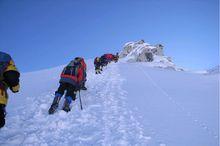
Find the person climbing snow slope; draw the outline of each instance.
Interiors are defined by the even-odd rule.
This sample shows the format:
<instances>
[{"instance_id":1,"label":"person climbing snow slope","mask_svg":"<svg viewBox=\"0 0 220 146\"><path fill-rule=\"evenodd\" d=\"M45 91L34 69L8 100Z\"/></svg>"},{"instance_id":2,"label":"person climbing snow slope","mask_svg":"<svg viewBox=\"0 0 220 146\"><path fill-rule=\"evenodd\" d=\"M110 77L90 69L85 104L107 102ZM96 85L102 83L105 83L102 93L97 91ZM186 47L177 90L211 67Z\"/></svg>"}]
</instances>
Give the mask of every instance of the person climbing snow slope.
<instances>
[{"instance_id":1,"label":"person climbing snow slope","mask_svg":"<svg viewBox=\"0 0 220 146\"><path fill-rule=\"evenodd\" d=\"M50 113L48 114L53 114L57 109L61 98L64 94L65 91L65 99L64 104L62 109L67 112L71 111L70 106L71 102L75 100L76 98L76 92L80 90L85 88L86 76L86 65L83 58L77 57L69 63L63 70L60 77L61 77L59 83L60 81L60 85L58 89L55 93L55 96L52 104L48 112Z\"/></svg>"},{"instance_id":2,"label":"person climbing snow slope","mask_svg":"<svg viewBox=\"0 0 220 146\"><path fill-rule=\"evenodd\" d=\"M14 93L18 92L20 87L19 82L20 73L18 71L16 67L14 62L9 54L2 52L0 52L0 128L1 128L5 125L5 121L6 111L5 109L8 101L8 97L7 90L8 88Z\"/></svg>"}]
</instances>

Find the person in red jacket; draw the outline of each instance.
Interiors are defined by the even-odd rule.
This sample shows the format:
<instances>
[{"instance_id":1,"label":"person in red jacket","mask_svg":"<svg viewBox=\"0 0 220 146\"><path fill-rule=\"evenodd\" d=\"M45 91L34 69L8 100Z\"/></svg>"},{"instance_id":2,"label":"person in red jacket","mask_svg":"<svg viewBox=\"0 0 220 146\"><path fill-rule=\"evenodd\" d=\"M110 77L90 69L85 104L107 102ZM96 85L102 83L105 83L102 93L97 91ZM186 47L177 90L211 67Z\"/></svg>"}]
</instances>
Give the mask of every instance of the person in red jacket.
<instances>
[{"instance_id":1,"label":"person in red jacket","mask_svg":"<svg viewBox=\"0 0 220 146\"><path fill-rule=\"evenodd\" d=\"M112 54L105 54L107 61L109 62L113 61L114 57L114 55Z\"/></svg>"},{"instance_id":2,"label":"person in red jacket","mask_svg":"<svg viewBox=\"0 0 220 146\"><path fill-rule=\"evenodd\" d=\"M114 57L114 55L112 54L105 54L103 55L102 55L100 59L101 59L102 66L105 66L112 61L113 61Z\"/></svg>"},{"instance_id":3,"label":"person in red jacket","mask_svg":"<svg viewBox=\"0 0 220 146\"><path fill-rule=\"evenodd\" d=\"M63 110L67 112L71 111L70 106L71 102L76 99L76 92L82 89L83 88L86 81L86 65L83 59L84 58L77 57L69 63L63 70L60 76L60 85L58 89L55 93L55 96L52 104L48 112L50 113L48 114L53 114L56 110L58 108L59 102L65 91L66 91L64 104L63 106Z\"/></svg>"}]
</instances>

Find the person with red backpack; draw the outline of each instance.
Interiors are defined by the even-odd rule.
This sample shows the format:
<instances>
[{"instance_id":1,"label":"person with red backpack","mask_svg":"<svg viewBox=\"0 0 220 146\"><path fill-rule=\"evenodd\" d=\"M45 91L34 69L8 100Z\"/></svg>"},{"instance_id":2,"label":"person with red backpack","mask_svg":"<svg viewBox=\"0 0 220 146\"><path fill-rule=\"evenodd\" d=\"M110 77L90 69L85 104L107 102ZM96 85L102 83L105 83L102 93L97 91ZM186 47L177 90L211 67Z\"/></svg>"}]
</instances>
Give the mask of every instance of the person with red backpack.
<instances>
[{"instance_id":1,"label":"person with red backpack","mask_svg":"<svg viewBox=\"0 0 220 146\"><path fill-rule=\"evenodd\" d=\"M76 98L76 92L84 88L85 86L84 87L86 80L86 65L83 58L77 57L69 63L63 70L60 76L60 85L57 91L55 92L55 96L52 104L48 112L50 113L48 114L53 114L57 109L61 98L64 94L65 90L66 91L65 95L65 99L64 103L63 108L64 111L68 112L71 110L70 107L71 102L75 100Z\"/></svg>"},{"instance_id":2,"label":"person with red backpack","mask_svg":"<svg viewBox=\"0 0 220 146\"><path fill-rule=\"evenodd\" d=\"M105 54L105 58L106 58L108 63L110 63L112 60L113 62L114 56L113 54Z\"/></svg>"},{"instance_id":3,"label":"person with red backpack","mask_svg":"<svg viewBox=\"0 0 220 146\"><path fill-rule=\"evenodd\" d=\"M100 59L101 59L102 66L107 66L107 64L111 62L111 60L112 62L114 57L113 54L105 54L103 55L102 55Z\"/></svg>"}]
</instances>

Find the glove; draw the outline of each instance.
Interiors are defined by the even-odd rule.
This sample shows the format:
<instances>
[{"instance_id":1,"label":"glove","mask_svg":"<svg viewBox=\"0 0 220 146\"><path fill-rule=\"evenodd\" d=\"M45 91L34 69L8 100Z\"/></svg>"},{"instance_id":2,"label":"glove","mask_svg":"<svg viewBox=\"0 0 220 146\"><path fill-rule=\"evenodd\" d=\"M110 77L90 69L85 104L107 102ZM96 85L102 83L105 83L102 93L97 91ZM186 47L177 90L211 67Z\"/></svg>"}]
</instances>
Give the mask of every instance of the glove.
<instances>
[{"instance_id":1,"label":"glove","mask_svg":"<svg viewBox=\"0 0 220 146\"><path fill-rule=\"evenodd\" d=\"M19 92L20 86L19 84L10 88L13 93L15 93Z\"/></svg>"}]
</instances>

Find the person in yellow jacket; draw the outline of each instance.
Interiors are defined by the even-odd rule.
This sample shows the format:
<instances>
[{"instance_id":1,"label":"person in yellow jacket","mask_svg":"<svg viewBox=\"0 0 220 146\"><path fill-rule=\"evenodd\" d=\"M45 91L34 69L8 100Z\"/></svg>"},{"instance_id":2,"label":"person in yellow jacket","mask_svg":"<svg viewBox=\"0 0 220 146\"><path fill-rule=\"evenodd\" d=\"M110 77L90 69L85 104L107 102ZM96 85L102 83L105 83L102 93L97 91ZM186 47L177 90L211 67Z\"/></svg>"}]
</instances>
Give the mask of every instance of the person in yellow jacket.
<instances>
[{"instance_id":1,"label":"person in yellow jacket","mask_svg":"<svg viewBox=\"0 0 220 146\"><path fill-rule=\"evenodd\" d=\"M14 62L9 54L5 53L0 51L0 128L2 128L5 124L5 117L6 113L5 109L7 104L8 98L7 90L8 88L14 93L18 92L20 87L19 82L20 73L18 71L14 63Z\"/></svg>"}]
</instances>

